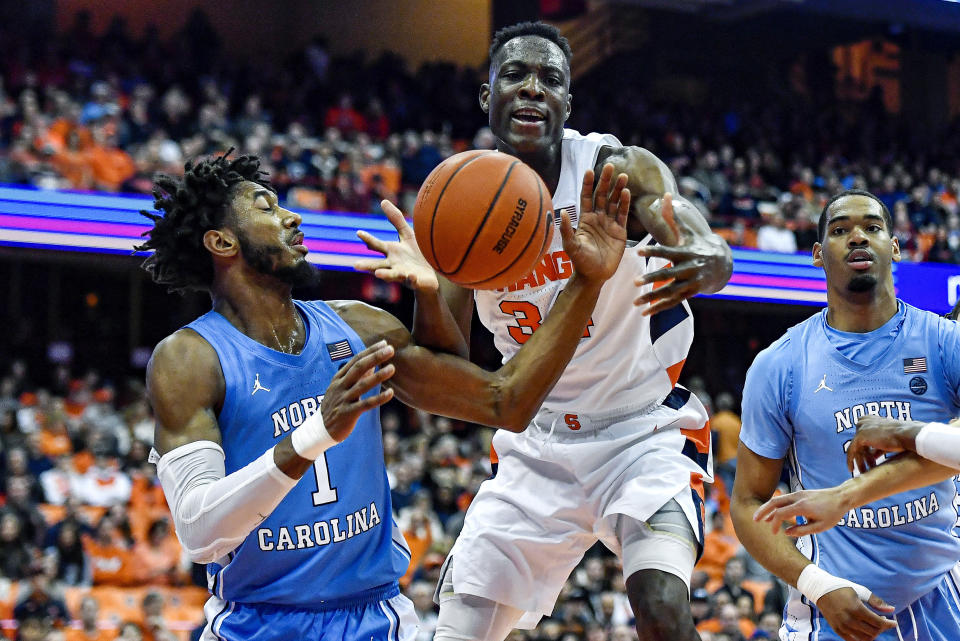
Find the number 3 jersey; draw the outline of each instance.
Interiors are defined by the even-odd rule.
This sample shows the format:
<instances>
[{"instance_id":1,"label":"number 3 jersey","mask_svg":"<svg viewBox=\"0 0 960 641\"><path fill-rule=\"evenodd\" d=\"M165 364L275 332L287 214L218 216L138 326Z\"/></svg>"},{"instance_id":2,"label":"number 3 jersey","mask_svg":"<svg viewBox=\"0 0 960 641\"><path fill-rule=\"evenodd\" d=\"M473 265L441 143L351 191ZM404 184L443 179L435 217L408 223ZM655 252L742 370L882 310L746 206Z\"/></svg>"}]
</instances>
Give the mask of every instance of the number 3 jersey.
<instances>
[{"instance_id":1,"label":"number 3 jersey","mask_svg":"<svg viewBox=\"0 0 960 641\"><path fill-rule=\"evenodd\" d=\"M409 551L393 521L390 490L385 469L378 409L363 413L348 439L326 451L273 511L229 555L207 566L210 592L223 600L321 609L397 580L408 569ZM212 310L187 326L209 342L218 355L225 380L225 398L218 418L227 475L250 463L282 439L319 408L322 397L338 369L365 347L357 334L324 302L295 301L308 334L303 350L296 356L267 348L234 328L223 316Z\"/></svg>"},{"instance_id":2,"label":"number 3 jersey","mask_svg":"<svg viewBox=\"0 0 960 641\"><path fill-rule=\"evenodd\" d=\"M643 307L634 306L632 301L653 286L635 286L634 279L645 273L667 266L666 259L640 257L630 242L614 276L604 284L593 314L573 358L544 402L544 408L583 413L604 413L630 407L639 407L662 402L670 393L678 379L693 339L693 321L687 302L650 317L642 315ZM561 212L567 211L575 227L579 220L579 196L585 171L594 168L601 146L621 147L613 135L592 133L585 136L567 128L562 139L561 175L553 197L555 229L551 246L531 273L514 284L501 290L477 290L475 296L480 321L494 334L495 344L506 362L514 355L547 315L574 269L563 249L559 228ZM649 234L640 245L653 242Z\"/></svg>"}]
</instances>

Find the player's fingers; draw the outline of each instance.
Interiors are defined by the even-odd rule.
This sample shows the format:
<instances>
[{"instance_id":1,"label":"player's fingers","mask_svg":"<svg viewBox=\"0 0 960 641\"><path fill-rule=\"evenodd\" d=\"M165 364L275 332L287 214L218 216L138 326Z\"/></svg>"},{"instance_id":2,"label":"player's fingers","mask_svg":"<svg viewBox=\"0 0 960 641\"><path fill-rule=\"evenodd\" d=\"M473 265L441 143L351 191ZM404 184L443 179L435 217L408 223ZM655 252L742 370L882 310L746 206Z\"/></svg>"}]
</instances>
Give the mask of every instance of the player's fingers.
<instances>
[{"instance_id":1,"label":"player's fingers","mask_svg":"<svg viewBox=\"0 0 960 641\"><path fill-rule=\"evenodd\" d=\"M894 612L895 608L894 606L886 602L880 597L872 593L866 603L872 608L881 612L885 612L890 613Z\"/></svg>"},{"instance_id":2,"label":"player's fingers","mask_svg":"<svg viewBox=\"0 0 960 641\"><path fill-rule=\"evenodd\" d=\"M646 257L659 257L668 259L675 263L679 263L692 257L690 253L686 248L661 245L656 243L655 245L646 245L637 249L638 255Z\"/></svg>"},{"instance_id":3,"label":"player's fingers","mask_svg":"<svg viewBox=\"0 0 960 641\"><path fill-rule=\"evenodd\" d=\"M347 387L352 385L361 378L364 373L376 366L392 357L394 353L394 349L384 339L363 350L351 359L338 373Z\"/></svg>"},{"instance_id":4,"label":"player's fingers","mask_svg":"<svg viewBox=\"0 0 960 641\"><path fill-rule=\"evenodd\" d=\"M386 199L381 201L381 206L385 215L389 221L399 233L401 237L412 234L412 230L408 224L401 211L393 203Z\"/></svg>"},{"instance_id":5,"label":"player's fingers","mask_svg":"<svg viewBox=\"0 0 960 641\"><path fill-rule=\"evenodd\" d=\"M370 250L385 254L387 253L387 247L386 242L363 230L357 230L356 234Z\"/></svg>"},{"instance_id":6,"label":"player's fingers","mask_svg":"<svg viewBox=\"0 0 960 641\"><path fill-rule=\"evenodd\" d=\"M629 200L629 193L626 189L628 177L626 173L621 173L616 176L606 209L606 214L612 218L618 217L622 199L626 196Z\"/></svg>"},{"instance_id":7,"label":"player's fingers","mask_svg":"<svg viewBox=\"0 0 960 641\"><path fill-rule=\"evenodd\" d=\"M410 282L414 285L416 280L415 276L409 276L394 269L385 267L374 272L376 278L389 282Z\"/></svg>"},{"instance_id":8,"label":"player's fingers","mask_svg":"<svg viewBox=\"0 0 960 641\"><path fill-rule=\"evenodd\" d=\"M861 625L865 625L867 632L875 635L880 633L885 630L890 629L896 626L896 622L892 619L884 617L874 612L861 602L859 609L856 612L856 619Z\"/></svg>"},{"instance_id":9,"label":"player's fingers","mask_svg":"<svg viewBox=\"0 0 960 641\"><path fill-rule=\"evenodd\" d=\"M672 298L686 294L691 288L691 282L684 280L675 280L665 285L659 287L640 296L638 299L643 304L656 302L662 299Z\"/></svg>"},{"instance_id":10,"label":"player's fingers","mask_svg":"<svg viewBox=\"0 0 960 641\"><path fill-rule=\"evenodd\" d=\"M639 286L641 285L663 281L674 280L686 280L696 276L700 269L699 264L689 261L651 272L645 274L635 279L635 284Z\"/></svg>"},{"instance_id":11,"label":"player's fingers","mask_svg":"<svg viewBox=\"0 0 960 641\"><path fill-rule=\"evenodd\" d=\"M570 217L566 210L562 210L561 213L560 230L562 242L565 248L576 242L575 234Z\"/></svg>"},{"instance_id":12,"label":"player's fingers","mask_svg":"<svg viewBox=\"0 0 960 641\"><path fill-rule=\"evenodd\" d=\"M389 262L385 259L378 259L375 258L371 259L359 259L353 263L353 268L358 271L372 272L389 266Z\"/></svg>"},{"instance_id":13,"label":"player's fingers","mask_svg":"<svg viewBox=\"0 0 960 641\"><path fill-rule=\"evenodd\" d=\"M580 211L583 212L592 211L593 207L593 197L595 177L594 171L592 169L588 169L585 173L582 182L580 197Z\"/></svg>"},{"instance_id":14,"label":"player's fingers","mask_svg":"<svg viewBox=\"0 0 960 641\"><path fill-rule=\"evenodd\" d=\"M820 520L812 520L802 524L793 524L783 529L784 534L793 538L797 538L811 534L815 534L823 532L829 529L835 524L831 523L827 524Z\"/></svg>"},{"instance_id":15,"label":"player's fingers","mask_svg":"<svg viewBox=\"0 0 960 641\"><path fill-rule=\"evenodd\" d=\"M651 316L664 310L669 309L683 302L690 294L688 290L682 289L677 291L672 295L653 304L642 312L642 316Z\"/></svg>"},{"instance_id":16,"label":"player's fingers","mask_svg":"<svg viewBox=\"0 0 960 641\"><path fill-rule=\"evenodd\" d=\"M612 164L605 164L602 169L594 194L594 211L603 212L605 211L610 196L612 177L614 169Z\"/></svg>"},{"instance_id":17,"label":"player's fingers","mask_svg":"<svg viewBox=\"0 0 960 641\"><path fill-rule=\"evenodd\" d=\"M359 414L382 405L390 400L394 396L394 392L392 388L387 388L377 394L362 398L349 406L349 411Z\"/></svg>"},{"instance_id":18,"label":"player's fingers","mask_svg":"<svg viewBox=\"0 0 960 641\"><path fill-rule=\"evenodd\" d=\"M359 397L390 378L395 374L396 368L391 362L377 369L371 369L365 372L363 376L351 386L348 397L352 397L355 395Z\"/></svg>"},{"instance_id":19,"label":"player's fingers","mask_svg":"<svg viewBox=\"0 0 960 641\"><path fill-rule=\"evenodd\" d=\"M770 499L760 506L755 512L752 519L757 522L764 520L769 520L769 515L773 513L779 508L789 504L793 499L793 495L785 494Z\"/></svg>"},{"instance_id":20,"label":"player's fingers","mask_svg":"<svg viewBox=\"0 0 960 641\"><path fill-rule=\"evenodd\" d=\"M620 193L616 215L616 222L621 227L626 228L627 222L627 218L629 214L631 201L631 193L628 189L624 188ZM627 176L624 173L623 176Z\"/></svg>"}]
</instances>

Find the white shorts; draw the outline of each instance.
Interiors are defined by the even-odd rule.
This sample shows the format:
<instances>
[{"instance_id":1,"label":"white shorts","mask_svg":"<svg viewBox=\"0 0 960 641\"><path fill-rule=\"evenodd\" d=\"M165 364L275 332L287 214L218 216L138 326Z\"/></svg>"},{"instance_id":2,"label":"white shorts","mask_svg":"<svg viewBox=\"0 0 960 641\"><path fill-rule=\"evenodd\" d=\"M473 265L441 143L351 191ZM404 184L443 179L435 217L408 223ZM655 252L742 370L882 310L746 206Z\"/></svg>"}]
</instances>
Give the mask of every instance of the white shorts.
<instances>
[{"instance_id":1,"label":"white shorts","mask_svg":"<svg viewBox=\"0 0 960 641\"><path fill-rule=\"evenodd\" d=\"M523 434L498 431L492 441L500 460L495 478L484 482L467 513L464 527L450 554L454 593L483 597L516 608L537 618L550 613L566 579L590 547L599 540L620 557L621 551L617 535L621 515L644 523L672 498L676 499L697 538L702 544L702 506L691 487L691 474L712 482L712 463L709 453L694 458L683 430L701 430L707 422L706 412L695 396L691 395L672 407L663 405L606 416L571 414L542 410ZM624 558L624 568L640 569Z\"/></svg>"}]
</instances>

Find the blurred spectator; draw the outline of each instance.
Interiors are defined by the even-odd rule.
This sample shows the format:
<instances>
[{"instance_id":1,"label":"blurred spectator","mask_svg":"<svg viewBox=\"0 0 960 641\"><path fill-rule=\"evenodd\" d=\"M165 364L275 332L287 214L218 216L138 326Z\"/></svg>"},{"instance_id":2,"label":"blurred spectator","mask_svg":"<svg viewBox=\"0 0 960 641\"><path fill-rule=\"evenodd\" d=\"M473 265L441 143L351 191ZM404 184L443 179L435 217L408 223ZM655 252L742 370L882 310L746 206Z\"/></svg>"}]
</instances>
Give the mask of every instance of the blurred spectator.
<instances>
[{"instance_id":1,"label":"blurred spectator","mask_svg":"<svg viewBox=\"0 0 960 641\"><path fill-rule=\"evenodd\" d=\"M419 629L416 641L432 641L436 627L437 619L437 608L433 601L435 586L431 583L424 581L414 581L407 590L407 595L413 603L416 614L419 621Z\"/></svg>"},{"instance_id":2,"label":"blurred spectator","mask_svg":"<svg viewBox=\"0 0 960 641\"><path fill-rule=\"evenodd\" d=\"M100 606L96 598L88 595L81 600L80 605L79 628L71 628L65 631L65 641L109 641L114 638L115 634L99 628L98 621Z\"/></svg>"},{"instance_id":3,"label":"blurred spectator","mask_svg":"<svg viewBox=\"0 0 960 641\"><path fill-rule=\"evenodd\" d=\"M137 542L132 550L138 566L140 582L153 585L177 585L185 582L185 574L182 569L182 549L170 529L169 521L164 517L151 522L147 534L146 541Z\"/></svg>"},{"instance_id":4,"label":"blurred spectator","mask_svg":"<svg viewBox=\"0 0 960 641\"><path fill-rule=\"evenodd\" d=\"M717 395L715 405L715 411L710 420L711 430L717 435L715 456L716 470L725 485L725 490L728 495L732 492L736 463L737 450L739 445L739 435L741 427L741 418L733 412L734 404L734 397L728 392L723 392Z\"/></svg>"},{"instance_id":5,"label":"blurred spectator","mask_svg":"<svg viewBox=\"0 0 960 641\"><path fill-rule=\"evenodd\" d=\"M165 606L165 600L162 594L158 592L149 592L143 597L142 607L144 626L143 637L145 641L177 641L176 636L170 631L169 626L163 614L163 610Z\"/></svg>"},{"instance_id":6,"label":"blurred spectator","mask_svg":"<svg viewBox=\"0 0 960 641\"><path fill-rule=\"evenodd\" d=\"M63 601L55 597L51 591L49 578L42 564L38 562L30 566L28 572L28 581L21 584L21 597L14 608L14 619L21 621L32 618L40 618L50 625L61 627L71 620L66 606Z\"/></svg>"},{"instance_id":7,"label":"blurred spectator","mask_svg":"<svg viewBox=\"0 0 960 641\"><path fill-rule=\"evenodd\" d=\"M757 234L757 248L766 251L788 253L793 253L797 251L797 242L793 232L786 228L786 222L781 212L778 210L769 216L768 222L760 227Z\"/></svg>"},{"instance_id":8,"label":"blurred spectator","mask_svg":"<svg viewBox=\"0 0 960 641\"><path fill-rule=\"evenodd\" d=\"M0 573L4 577L15 581L27 577L32 563L34 559L33 548L28 542L27 537L23 535L21 519L12 511L2 511L0 515Z\"/></svg>"},{"instance_id":9,"label":"blurred spectator","mask_svg":"<svg viewBox=\"0 0 960 641\"><path fill-rule=\"evenodd\" d=\"M723 584L715 594L725 594L729 596L732 604L736 604L742 596L748 597L753 604L754 598L752 594L741 585L746 575L746 563L742 558L735 556L727 561L723 577Z\"/></svg>"},{"instance_id":10,"label":"blurred spectator","mask_svg":"<svg viewBox=\"0 0 960 641\"><path fill-rule=\"evenodd\" d=\"M138 575L137 561L131 552L129 539L120 531L115 519L106 514L99 522L92 536L84 537L84 549L90 564L93 585L110 585L119 586L132 585L136 582Z\"/></svg>"},{"instance_id":11,"label":"blurred spectator","mask_svg":"<svg viewBox=\"0 0 960 641\"><path fill-rule=\"evenodd\" d=\"M99 449L95 454L95 460L93 465L83 474L77 476L73 489L74 495L85 504L99 506L123 505L131 498L132 483L128 475L119 469L115 458L108 456L104 449Z\"/></svg>"},{"instance_id":12,"label":"blurred spectator","mask_svg":"<svg viewBox=\"0 0 960 641\"><path fill-rule=\"evenodd\" d=\"M75 523L67 521L59 526L56 531L56 538L54 544L48 547L46 552L54 556L57 569L55 579L67 585L89 585L91 581L90 568L84 549L79 527Z\"/></svg>"},{"instance_id":13,"label":"blurred spectator","mask_svg":"<svg viewBox=\"0 0 960 641\"><path fill-rule=\"evenodd\" d=\"M66 453L57 457L55 467L40 474L39 480L43 493L43 498L46 503L57 505L63 505L70 496L77 481L71 454Z\"/></svg>"}]
</instances>

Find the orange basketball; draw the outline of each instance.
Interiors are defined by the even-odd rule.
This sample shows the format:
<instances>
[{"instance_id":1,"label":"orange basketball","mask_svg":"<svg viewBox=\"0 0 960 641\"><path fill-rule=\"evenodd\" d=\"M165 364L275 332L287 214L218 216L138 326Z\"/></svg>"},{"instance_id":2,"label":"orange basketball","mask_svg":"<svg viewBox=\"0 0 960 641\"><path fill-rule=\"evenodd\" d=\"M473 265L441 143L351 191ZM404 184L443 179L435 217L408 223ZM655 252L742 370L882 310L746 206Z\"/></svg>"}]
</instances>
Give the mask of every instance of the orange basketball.
<instances>
[{"instance_id":1,"label":"orange basketball","mask_svg":"<svg viewBox=\"0 0 960 641\"><path fill-rule=\"evenodd\" d=\"M489 150L475 150L454 155L444 161L431 172L419 191L413 214L415 236L423 255L435 270L457 284L471 289L498 289L512 284L531 271L551 242L553 229L553 211L551 197L544 183L535 171L514 156Z\"/></svg>"}]
</instances>

